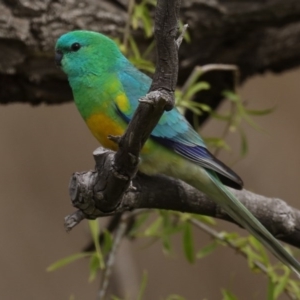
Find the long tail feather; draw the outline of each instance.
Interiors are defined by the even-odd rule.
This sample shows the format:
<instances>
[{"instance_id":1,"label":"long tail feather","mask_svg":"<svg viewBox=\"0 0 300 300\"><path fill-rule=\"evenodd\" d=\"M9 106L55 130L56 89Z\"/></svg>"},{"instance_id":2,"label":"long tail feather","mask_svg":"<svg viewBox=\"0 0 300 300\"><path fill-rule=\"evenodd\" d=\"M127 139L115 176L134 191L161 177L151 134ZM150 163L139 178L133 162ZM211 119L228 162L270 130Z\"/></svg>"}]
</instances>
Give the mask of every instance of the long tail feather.
<instances>
[{"instance_id":1,"label":"long tail feather","mask_svg":"<svg viewBox=\"0 0 300 300\"><path fill-rule=\"evenodd\" d=\"M230 216L247 230L255 237L269 250L282 262L293 270L298 276L300 279L300 263L291 255L286 251L280 243L259 221L240 201L236 199L234 195L222 184L214 173L208 171L209 176L211 179L214 186L214 190L211 194L207 191L208 196L211 196L213 200L223 208L226 212Z\"/></svg>"}]
</instances>

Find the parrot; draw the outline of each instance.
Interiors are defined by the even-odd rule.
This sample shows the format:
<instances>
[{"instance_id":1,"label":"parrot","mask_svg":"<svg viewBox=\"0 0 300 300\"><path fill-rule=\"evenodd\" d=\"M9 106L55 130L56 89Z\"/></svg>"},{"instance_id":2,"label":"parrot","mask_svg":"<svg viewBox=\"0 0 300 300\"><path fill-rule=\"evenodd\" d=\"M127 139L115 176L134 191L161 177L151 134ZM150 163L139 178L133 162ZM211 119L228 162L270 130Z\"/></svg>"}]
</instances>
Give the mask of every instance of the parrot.
<instances>
[{"instance_id":1,"label":"parrot","mask_svg":"<svg viewBox=\"0 0 300 300\"><path fill-rule=\"evenodd\" d=\"M67 76L69 84L72 90L74 100L79 112L93 135L103 147L117 151L118 145L111 140L107 136L121 136L124 132L134 113L139 103L139 99L147 94L152 82L151 78L139 70L124 56L115 42L108 37L98 32L83 30L76 30L65 33L58 38L55 48L55 62ZM237 174L210 153L202 139L176 107L169 111L165 111L143 147L140 154L139 170L145 174L152 175L160 173L182 180L205 194L223 209L230 217L247 230L281 261L300 277L300 264L260 222L230 191L227 186L236 189L243 189L243 182Z\"/></svg>"}]
</instances>

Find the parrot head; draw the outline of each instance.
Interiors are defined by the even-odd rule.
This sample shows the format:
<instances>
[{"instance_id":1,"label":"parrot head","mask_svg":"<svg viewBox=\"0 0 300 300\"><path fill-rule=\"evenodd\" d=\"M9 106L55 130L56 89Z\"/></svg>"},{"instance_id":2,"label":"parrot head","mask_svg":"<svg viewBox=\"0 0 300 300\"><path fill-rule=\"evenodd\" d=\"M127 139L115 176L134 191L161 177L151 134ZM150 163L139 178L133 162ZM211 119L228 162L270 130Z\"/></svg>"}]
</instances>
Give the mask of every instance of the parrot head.
<instances>
[{"instance_id":1,"label":"parrot head","mask_svg":"<svg viewBox=\"0 0 300 300\"><path fill-rule=\"evenodd\" d=\"M114 41L103 35L96 32L79 30L67 33L61 36L57 41L55 49L55 61L58 66L61 66L62 70L70 77L82 76L86 74L97 73L102 72L113 66L114 64L122 55Z\"/></svg>"}]
</instances>

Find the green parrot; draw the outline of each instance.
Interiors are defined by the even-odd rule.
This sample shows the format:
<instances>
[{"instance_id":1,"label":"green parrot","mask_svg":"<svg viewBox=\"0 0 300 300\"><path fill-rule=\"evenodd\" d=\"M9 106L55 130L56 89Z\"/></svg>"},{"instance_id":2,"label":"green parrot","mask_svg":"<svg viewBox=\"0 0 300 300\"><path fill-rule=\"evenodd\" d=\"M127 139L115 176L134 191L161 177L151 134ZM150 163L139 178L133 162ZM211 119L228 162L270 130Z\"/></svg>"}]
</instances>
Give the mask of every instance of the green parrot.
<instances>
[{"instance_id":1,"label":"green parrot","mask_svg":"<svg viewBox=\"0 0 300 300\"><path fill-rule=\"evenodd\" d=\"M112 141L108 139L109 135L119 136L123 134L138 105L138 99L147 93L151 84L151 79L137 69L126 59L112 40L100 33L88 31L73 31L63 35L57 40L55 58L56 62L68 76L68 80L71 87L76 105L81 115L92 133L102 146L117 151L117 145ZM142 150L140 155L141 159L139 170L149 175L160 173L180 179L206 194L226 211L235 221L246 229L280 260L300 276L300 263L286 251L283 247L272 235L226 187L225 185L238 189L242 189L243 183L239 176L212 155L207 149L202 139L175 107L173 110L164 113Z\"/></svg>"}]
</instances>

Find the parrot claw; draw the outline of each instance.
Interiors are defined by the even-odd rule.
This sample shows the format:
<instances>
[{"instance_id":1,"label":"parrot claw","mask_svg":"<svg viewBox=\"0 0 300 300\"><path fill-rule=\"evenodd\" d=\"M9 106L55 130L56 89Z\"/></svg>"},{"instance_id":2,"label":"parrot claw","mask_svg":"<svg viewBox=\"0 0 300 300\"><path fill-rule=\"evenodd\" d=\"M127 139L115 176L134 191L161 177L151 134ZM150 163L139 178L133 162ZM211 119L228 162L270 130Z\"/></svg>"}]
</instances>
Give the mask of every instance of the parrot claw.
<instances>
[{"instance_id":1,"label":"parrot claw","mask_svg":"<svg viewBox=\"0 0 300 300\"><path fill-rule=\"evenodd\" d=\"M108 137L107 138L112 141L116 143L116 144L120 144L119 143L121 139L121 137L120 136L108 135Z\"/></svg>"},{"instance_id":2,"label":"parrot claw","mask_svg":"<svg viewBox=\"0 0 300 300\"><path fill-rule=\"evenodd\" d=\"M170 92L169 92L162 90L158 90L160 91L153 91L149 93L144 97L139 98L139 102L144 103L155 106L161 102L162 100L162 98L165 103L165 110L167 111L171 110L174 106L174 101L173 92L171 95Z\"/></svg>"}]
</instances>

